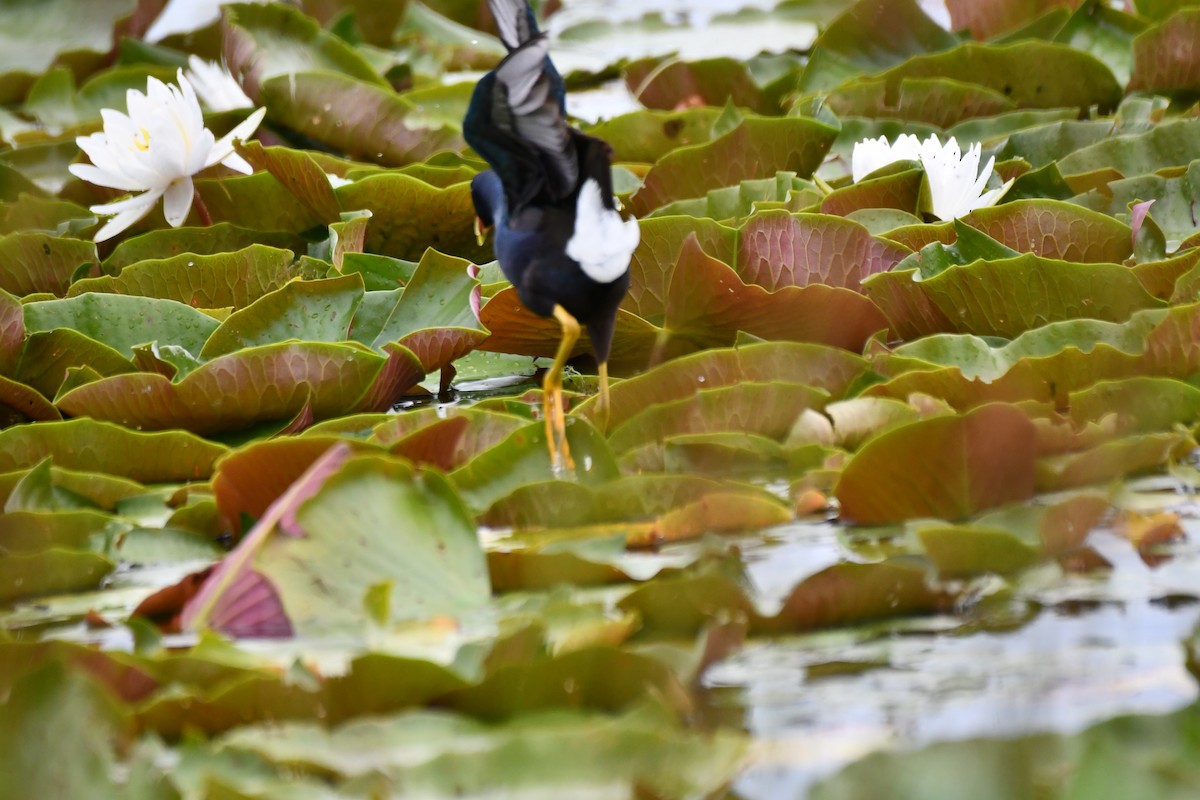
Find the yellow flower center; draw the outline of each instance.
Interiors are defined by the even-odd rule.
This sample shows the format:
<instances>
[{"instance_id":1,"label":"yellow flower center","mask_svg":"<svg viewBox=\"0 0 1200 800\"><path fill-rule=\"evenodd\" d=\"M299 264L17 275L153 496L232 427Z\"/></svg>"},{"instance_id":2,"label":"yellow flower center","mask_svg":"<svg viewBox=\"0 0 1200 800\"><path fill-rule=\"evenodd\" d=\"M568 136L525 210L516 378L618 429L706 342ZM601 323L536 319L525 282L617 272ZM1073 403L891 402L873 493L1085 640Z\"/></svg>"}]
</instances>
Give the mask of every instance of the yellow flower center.
<instances>
[{"instance_id":1,"label":"yellow flower center","mask_svg":"<svg viewBox=\"0 0 1200 800\"><path fill-rule=\"evenodd\" d=\"M137 149L143 152L148 151L150 144L150 134L144 127L140 127L134 138L134 144Z\"/></svg>"}]
</instances>

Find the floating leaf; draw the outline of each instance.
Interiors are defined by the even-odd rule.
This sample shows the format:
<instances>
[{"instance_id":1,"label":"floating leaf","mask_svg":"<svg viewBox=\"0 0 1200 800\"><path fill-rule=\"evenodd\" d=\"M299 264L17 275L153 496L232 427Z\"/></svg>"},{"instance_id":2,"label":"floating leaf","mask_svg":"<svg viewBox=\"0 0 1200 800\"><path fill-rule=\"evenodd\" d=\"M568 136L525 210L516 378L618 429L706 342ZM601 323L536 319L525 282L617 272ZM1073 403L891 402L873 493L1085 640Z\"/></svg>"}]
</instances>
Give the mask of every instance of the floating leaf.
<instances>
[{"instance_id":1,"label":"floating leaf","mask_svg":"<svg viewBox=\"0 0 1200 800\"><path fill-rule=\"evenodd\" d=\"M124 793L114 787L109 775L116 758L114 743L126 727L125 714L96 683L78 672L52 660L22 676L12 687L13 697L0 711L0 769L5 775L7 785L32 796L89 796L104 800L120 797ZM60 764L41 758L49 748L68 756Z\"/></svg>"},{"instance_id":2,"label":"floating leaf","mask_svg":"<svg viewBox=\"0 0 1200 800\"><path fill-rule=\"evenodd\" d=\"M6 471L34 466L49 455L56 466L77 470L123 476L142 483L163 483L205 479L211 474L214 462L225 451L224 447L182 431L147 433L132 431L114 424L84 418L70 421L17 426L0 431L0 469Z\"/></svg>"},{"instance_id":3,"label":"floating leaf","mask_svg":"<svg viewBox=\"0 0 1200 800\"><path fill-rule=\"evenodd\" d=\"M623 162L640 162L652 164L675 148L705 143L712 138L712 128L721 111L715 108L690 108L682 111L638 110L604 121L587 129L590 134L606 140L613 148L615 160Z\"/></svg>"},{"instance_id":4,"label":"floating leaf","mask_svg":"<svg viewBox=\"0 0 1200 800\"><path fill-rule=\"evenodd\" d=\"M339 342L347 340L352 318L362 299L364 291L361 279L357 274L314 281L290 281L229 316L208 338L199 354L204 360L235 353L242 349L294 339L316 342Z\"/></svg>"},{"instance_id":5,"label":"floating leaf","mask_svg":"<svg viewBox=\"0 0 1200 800\"><path fill-rule=\"evenodd\" d=\"M476 242L473 231L474 210L468 184L464 183L441 189L409 176L393 173L388 173L365 178L337 190L337 195L345 208L372 208L373 216L369 225L365 245L367 251L418 262L428 246L447 254L462 257L477 263L486 263L494 257Z\"/></svg>"},{"instance_id":6,"label":"floating leaf","mask_svg":"<svg viewBox=\"0 0 1200 800\"><path fill-rule=\"evenodd\" d=\"M733 184L742 180L767 177L779 171L791 171L803 176L811 175L837 134L833 129L815 120L800 118L775 119L748 117L730 132L704 144L675 149L660 159L647 175L642 186L629 201L634 215L641 216L673 200L702 196L709 189Z\"/></svg>"},{"instance_id":7,"label":"floating leaf","mask_svg":"<svg viewBox=\"0 0 1200 800\"><path fill-rule=\"evenodd\" d=\"M262 296L280 287L294 276L292 252L262 245L251 245L243 249L207 255L187 253L164 259L150 259L127 265L119 274L78 281L72 284L67 294L72 297L92 292L134 295L172 300L198 308L242 308Z\"/></svg>"},{"instance_id":8,"label":"floating leaf","mask_svg":"<svg viewBox=\"0 0 1200 800\"><path fill-rule=\"evenodd\" d=\"M335 73L308 72L271 78L261 85L261 99L270 111L272 118L354 159L391 166L398 166L421 161L441 151L462 149L463 143L459 130L423 117L415 106L387 88ZM378 207L361 205L346 205L343 197L344 208Z\"/></svg>"},{"instance_id":9,"label":"floating leaf","mask_svg":"<svg viewBox=\"0 0 1200 800\"><path fill-rule=\"evenodd\" d=\"M89 416L147 430L183 429L203 433L242 428L260 421L292 419L307 404L316 420L353 410L379 374L385 359L354 343L331 344L314 342L272 344L248 348L206 362L175 384L160 374L142 373L114 376L93 381L61 394L56 405L71 414Z\"/></svg>"},{"instance_id":10,"label":"floating leaf","mask_svg":"<svg viewBox=\"0 0 1200 800\"><path fill-rule=\"evenodd\" d=\"M887 524L924 516L956 520L997 505L1025 500L1033 495L1036 451L1033 425L1025 415L1009 405L986 405L959 417L941 417L916 422L889 431L866 443L843 469L836 490L843 518L861 524Z\"/></svg>"},{"instance_id":11,"label":"floating leaf","mask_svg":"<svg viewBox=\"0 0 1200 800\"><path fill-rule=\"evenodd\" d=\"M45 292L61 296L66 293L68 285L81 267L98 264L99 260L93 243L76 239L62 238L42 233L19 233L0 237L0 289L19 296Z\"/></svg>"},{"instance_id":12,"label":"floating leaf","mask_svg":"<svg viewBox=\"0 0 1200 800\"><path fill-rule=\"evenodd\" d=\"M767 211L749 218L740 228L735 266L742 279L773 291L783 286L804 286L815 283L858 290L862 279L872 274L889 270L908 254L907 249L872 237L862 226L848 220L821 215L791 215L778 211Z\"/></svg>"},{"instance_id":13,"label":"floating leaf","mask_svg":"<svg viewBox=\"0 0 1200 800\"><path fill-rule=\"evenodd\" d=\"M9 553L0 563L0 604L7 604L19 599L64 593L77 592L96 587L115 566L111 560L97 553L56 547L52 547L35 553Z\"/></svg>"},{"instance_id":14,"label":"floating leaf","mask_svg":"<svg viewBox=\"0 0 1200 800\"><path fill-rule=\"evenodd\" d=\"M231 11L227 24L225 54L231 70L240 75L242 85L251 96L262 100L262 84L274 77L321 70L345 74L364 82L382 86L384 82L355 50L340 38L324 30L299 10L285 6L266 6L246 4Z\"/></svg>"},{"instance_id":15,"label":"floating leaf","mask_svg":"<svg viewBox=\"0 0 1200 800\"><path fill-rule=\"evenodd\" d=\"M880 72L915 56L952 48L958 44L958 39L937 25L911 0L888 0L882 4L855 3L831 23L814 42L812 54L802 76L799 88L803 91L829 89L858 74Z\"/></svg>"},{"instance_id":16,"label":"floating leaf","mask_svg":"<svg viewBox=\"0 0 1200 800\"><path fill-rule=\"evenodd\" d=\"M1200 36L1200 10L1184 8L1163 22L1141 33L1133 42L1134 66L1128 89L1134 91L1176 93L1186 97L1195 93L1196 86L1200 84L1200 59L1195 50L1194 44Z\"/></svg>"},{"instance_id":17,"label":"floating leaf","mask_svg":"<svg viewBox=\"0 0 1200 800\"><path fill-rule=\"evenodd\" d=\"M349 622L362 618L361 599L365 587L382 580L392 580L390 619L420 619L459 612L487 604L490 594L485 561L470 517L445 479L435 472L416 472L405 464L379 456L353 458L325 481L317 493L296 510L295 524L304 535L273 536L258 554L254 568L275 586L288 618L296 632L342 629Z\"/></svg>"}]
</instances>

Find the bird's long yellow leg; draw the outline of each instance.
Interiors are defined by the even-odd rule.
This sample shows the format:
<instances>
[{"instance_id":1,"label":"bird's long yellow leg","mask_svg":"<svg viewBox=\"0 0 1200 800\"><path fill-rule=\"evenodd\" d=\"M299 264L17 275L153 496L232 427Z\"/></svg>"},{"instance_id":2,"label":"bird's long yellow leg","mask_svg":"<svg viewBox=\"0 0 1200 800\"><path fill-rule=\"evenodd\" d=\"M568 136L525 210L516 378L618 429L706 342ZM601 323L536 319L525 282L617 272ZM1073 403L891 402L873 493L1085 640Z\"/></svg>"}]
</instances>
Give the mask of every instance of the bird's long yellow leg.
<instances>
[{"instance_id":1,"label":"bird's long yellow leg","mask_svg":"<svg viewBox=\"0 0 1200 800\"><path fill-rule=\"evenodd\" d=\"M603 433L607 432L610 410L610 400L607 361L598 363L599 381L599 394L595 419L599 430Z\"/></svg>"},{"instance_id":2,"label":"bird's long yellow leg","mask_svg":"<svg viewBox=\"0 0 1200 800\"><path fill-rule=\"evenodd\" d=\"M563 333L555 359L543 382L543 410L552 469L557 473L572 469L574 465L570 455L565 432L565 413L563 407L562 375L564 367L580 335L581 329L577 320L560 305L554 305L553 314L562 327Z\"/></svg>"}]
</instances>

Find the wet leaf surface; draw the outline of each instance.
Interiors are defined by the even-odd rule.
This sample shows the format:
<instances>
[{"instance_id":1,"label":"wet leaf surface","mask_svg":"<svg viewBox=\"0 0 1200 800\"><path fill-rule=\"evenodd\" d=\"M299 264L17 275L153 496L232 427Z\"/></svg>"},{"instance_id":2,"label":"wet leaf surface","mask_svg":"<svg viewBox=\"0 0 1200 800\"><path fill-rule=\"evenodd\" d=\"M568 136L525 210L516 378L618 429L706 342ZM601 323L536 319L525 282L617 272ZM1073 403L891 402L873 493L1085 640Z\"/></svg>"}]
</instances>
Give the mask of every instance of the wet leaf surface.
<instances>
[{"instance_id":1,"label":"wet leaf surface","mask_svg":"<svg viewBox=\"0 0 1200 800\"><path fill-rule=\"evenodd\" d=\"M1 8L0 107L0 698L0 772L12 796L241 797L509 796L782 797L992 797L1190 797L1200 611L1196 448L1200 369L1195 12L1167 2L949 1L776 2L618 5L569 0L537 9L576 124L614 147L614 192L641 232L614 335L607 409L586 335L569 355L563 401L573 468L551 468L540 384L561 337L559 322L529 313L474 227L470 181L486 165L461 139L475 79L505 55L482 0L232 4L196 31L142 41L164 3L54 1ZM159 209L98 247L96 206L124 197L71 175L85 137L152 76L170 82L190 54L226 65L267 119L237 150L254 174L202 170L186 223L174 229ZM936 170L905 160L851 181L856 142L903 134L953 138L1013 185L997 203L944 223L921 213ZM252 112L207 112L215 138Z\"/></svg>"}]
</instances>

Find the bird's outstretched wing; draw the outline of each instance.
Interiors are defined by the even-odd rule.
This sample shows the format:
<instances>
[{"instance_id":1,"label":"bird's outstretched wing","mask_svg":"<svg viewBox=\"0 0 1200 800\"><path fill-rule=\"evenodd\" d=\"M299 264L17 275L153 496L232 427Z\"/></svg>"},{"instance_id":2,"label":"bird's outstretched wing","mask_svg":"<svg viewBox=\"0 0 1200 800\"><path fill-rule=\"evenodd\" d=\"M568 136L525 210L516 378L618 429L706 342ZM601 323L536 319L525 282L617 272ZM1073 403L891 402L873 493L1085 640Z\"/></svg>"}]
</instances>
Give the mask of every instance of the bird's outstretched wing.
<instances>
[{"instance_id":1,"label":"bird's outstretched wing","mask_svg":"<svg viewBox=\"0 0 1200 800\"><path fill-rule=\"evenodd\" d=\"M506 48L511 52L537 35L539 31L533 11L526 0L488 0L488 4L500 33L500 37Z\"/></svg>"},{"instance_id":2,"label":"bird's outstretched wing","mask_svg":"<svg viewBox=\"0 0 1200 800\"><path fill-rule=\"evenodd\" d=\"M464 124L464 137L499 175L504 186L510 214L515 217L523 207L538 202L557 202L571 196L578 188L580 162L571 130L564 117L560 92L561 80L548 59L549 44L543 35L537 34L514 49L493 72L480 81L476 88Z\"/></svg>"}]
</instances>

